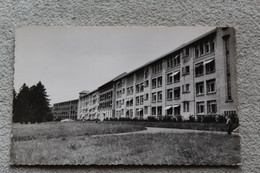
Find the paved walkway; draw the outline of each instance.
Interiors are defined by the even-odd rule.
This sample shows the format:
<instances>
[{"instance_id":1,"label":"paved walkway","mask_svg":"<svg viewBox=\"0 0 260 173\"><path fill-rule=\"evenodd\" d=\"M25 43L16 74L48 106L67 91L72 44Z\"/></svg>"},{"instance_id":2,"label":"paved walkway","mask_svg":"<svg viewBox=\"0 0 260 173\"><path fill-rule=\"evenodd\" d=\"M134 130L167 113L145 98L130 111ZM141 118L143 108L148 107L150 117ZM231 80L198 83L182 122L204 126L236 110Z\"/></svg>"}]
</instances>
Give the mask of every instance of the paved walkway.
<instances>
[{"instance_id":1,"label":"paved walkway","mask_svg":"<svg viewBox=\"0 0 260 173\"><path fill-rule=\"evenodd\" d=\"M120 133L110 134L92 135L92 137L109 136L129 135L134 134L147 134L164 133L196 133L203 133L220 134L227 135L227 132L215 131L196 130L184 129L180 129L164 128L150 127L146 127L147 129L145 130L132 132ZM231 134L236 136L240 134L234 132L234 133Z\"/></svg>"}]
</instances>

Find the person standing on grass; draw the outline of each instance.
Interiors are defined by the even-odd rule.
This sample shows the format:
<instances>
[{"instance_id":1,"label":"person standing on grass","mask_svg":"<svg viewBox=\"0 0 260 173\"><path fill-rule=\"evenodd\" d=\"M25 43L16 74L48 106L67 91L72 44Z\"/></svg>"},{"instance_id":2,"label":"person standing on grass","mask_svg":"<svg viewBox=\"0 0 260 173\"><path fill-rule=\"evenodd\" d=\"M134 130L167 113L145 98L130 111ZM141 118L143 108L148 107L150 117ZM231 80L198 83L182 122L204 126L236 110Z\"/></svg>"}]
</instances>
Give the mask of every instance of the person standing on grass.
<instances>
[{"instance_id":1,"label":"person standing on grass","mask_svg":"<svg viewBox=\"0 0 260 173\"><path fill-rule=\"evenodd\" d=\"M85 115L82 116L82 120L84 123L85 119Z\"/></svg>"},{"instance_id":2,"label":"person standing on grass","mask_svg":"<svg viewBox=\"0 0 260 173\"><path fill-rule=\"evenodd\" d=\"M228 135L231 135L232 131L232 121L230 117L228 116L226 124L227 128L227 131Z\"/></svg>"}]
</instances>

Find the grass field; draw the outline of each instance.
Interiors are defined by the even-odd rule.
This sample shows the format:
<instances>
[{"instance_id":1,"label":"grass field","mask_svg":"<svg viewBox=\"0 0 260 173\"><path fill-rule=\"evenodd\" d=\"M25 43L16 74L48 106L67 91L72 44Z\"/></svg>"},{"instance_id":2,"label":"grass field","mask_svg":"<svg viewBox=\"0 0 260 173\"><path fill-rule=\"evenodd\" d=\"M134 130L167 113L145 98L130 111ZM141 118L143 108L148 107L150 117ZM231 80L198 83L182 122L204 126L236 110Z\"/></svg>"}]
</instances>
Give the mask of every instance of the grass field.
<instances>
[{"instance_id":1,"label":"grass field","mask_svg":"<svg viewBox=\"0 0 260 173\"><path fill-rule=\"evenodd\" d=\"M157 164L190 165L207 165L211 164L218 165L232 165L240 162L240 148L238 135L227 135L216 133L192 133L182 134L168 133L146 134L139 134L104 136L92 136L89 132L86 136L82 131L81 135L77 135L78 130L68 130L69 127L80 127L84 124L90 127L91 125L101 129L105 126L112 127L111 130L127 126L124 124L119 124L97 123L99 124L87 123L72 122L61 125L63 127L62 132L56 132L61 128L59 123L55 124L54 129L49 129L44 127L51 126L50 124L41 124L35 127L37 134L45 134L43 129L50 131L47 134L54 132L62 134L65 136L52 135L49 139L41 137L34 137L35 139L26 138L26 140L13 140L11 154L11 160L12 164L43 164L47 165L54 164L110 164L128 164L132 165L143 164ZM27 127L35 125L14 125L14 131L17 139L21 139L17 136L36 135ZM145 127L135 126L128 126L124 129L139 130ZM99 134L106 134L107 130L97 130ZM124 130L114 130L117 132ZM112 131L108 130L109 134Z\"/></svg>"},{"instance_id":2,"label":"grass field","mask_svg":"<svg viewBox=\"0 0 260 173\"><path fill-rule=\"evenodd\" d=\"M132 124L116 123L106 123L101 125L101 123L89 122L78 122L74 121L76 122L62 122L64 123L58 122L45 123L35 124L13 124L12 128L13 132L13 141L22 141L40 139L49 139L62 137L63 138L79 136L85 136L103 134L109 134L129 132L144 130L147 128L143 127L145 126Z\"/></svg>"}]
</instances>

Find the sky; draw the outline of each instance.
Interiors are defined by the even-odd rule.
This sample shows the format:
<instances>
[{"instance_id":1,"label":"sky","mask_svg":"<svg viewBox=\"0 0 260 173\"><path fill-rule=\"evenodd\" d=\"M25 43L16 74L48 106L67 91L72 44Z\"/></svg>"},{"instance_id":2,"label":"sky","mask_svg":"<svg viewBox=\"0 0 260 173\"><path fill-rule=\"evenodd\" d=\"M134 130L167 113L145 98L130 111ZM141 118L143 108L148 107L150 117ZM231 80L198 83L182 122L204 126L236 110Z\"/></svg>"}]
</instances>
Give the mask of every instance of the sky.
<instances>
[{"instance_id":1,"label":"sky","mask_svg":"<svg viewBox=\"0 0 260 173\"><path fill-rule=\"evenodd\" d=\"M17 93L24 83L30 86L37 84L40 80L45 87L51 104L79 98L80 91L87 90L91 91L124 72L129 72L142 65L169 52L183 44L215 28L213 27L87 27L73 26L59 27L55 26L41 27L21 27L16 29L15 44L15 65L14 86Z\"/></svg>"}]
</instances>

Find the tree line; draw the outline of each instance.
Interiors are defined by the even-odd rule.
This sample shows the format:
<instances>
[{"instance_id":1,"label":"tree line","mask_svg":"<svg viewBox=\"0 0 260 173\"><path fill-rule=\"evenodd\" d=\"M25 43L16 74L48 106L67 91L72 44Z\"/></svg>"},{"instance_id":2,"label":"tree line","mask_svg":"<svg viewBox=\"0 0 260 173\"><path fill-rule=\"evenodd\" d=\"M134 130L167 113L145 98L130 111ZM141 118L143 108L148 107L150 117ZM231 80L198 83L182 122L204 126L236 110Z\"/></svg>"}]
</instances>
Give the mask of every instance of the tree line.
<instances>
[{"instance_id":1,"label":"tree line","mask_svg":"<svg viewBox=\"0 0 260 173\"><path fill-rule=\"evenodd\" d=\"M13 122L18 123L37 123L41 122L52 121L53 117L51 113L50 105L47 93L45 88L43 84L39 81L36 85L29 87L25 84L24 83L17 94L15 90L14 89L13 106Z\"/></svg>"}]
</instances>

